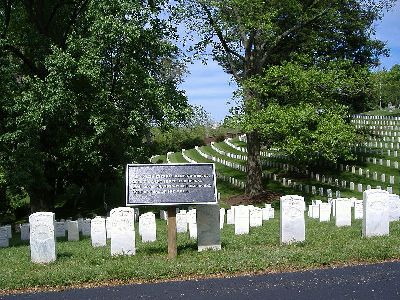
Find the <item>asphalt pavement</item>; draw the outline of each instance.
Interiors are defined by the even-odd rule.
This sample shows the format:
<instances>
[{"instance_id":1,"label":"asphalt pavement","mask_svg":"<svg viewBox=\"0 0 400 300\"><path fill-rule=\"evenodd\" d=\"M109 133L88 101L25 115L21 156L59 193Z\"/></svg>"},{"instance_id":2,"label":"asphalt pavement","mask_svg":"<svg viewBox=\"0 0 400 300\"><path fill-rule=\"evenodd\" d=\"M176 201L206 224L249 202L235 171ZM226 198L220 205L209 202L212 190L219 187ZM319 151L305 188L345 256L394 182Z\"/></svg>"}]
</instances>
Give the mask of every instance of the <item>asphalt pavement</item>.
<instances>
[{"instance_id":1,"label":"asphalt pavement","mask_svg":"<svg viewBox=\"0 0 400 300\"><path fill-rule=\"evenodd\" d=\"M66 299L190 299L249 299L253 300L262 299L293 299L297 300L306 299L400 299L400 262L385 262L387 263L326 269L322 269L300 272L282 273L224 278L167 282L159 283L100 287L88 289L69 289L58 292L47 292L41 293L0 296L1 300L38 299L42 300L53 299L61 300Z\"/></svg>"}]
</instances>

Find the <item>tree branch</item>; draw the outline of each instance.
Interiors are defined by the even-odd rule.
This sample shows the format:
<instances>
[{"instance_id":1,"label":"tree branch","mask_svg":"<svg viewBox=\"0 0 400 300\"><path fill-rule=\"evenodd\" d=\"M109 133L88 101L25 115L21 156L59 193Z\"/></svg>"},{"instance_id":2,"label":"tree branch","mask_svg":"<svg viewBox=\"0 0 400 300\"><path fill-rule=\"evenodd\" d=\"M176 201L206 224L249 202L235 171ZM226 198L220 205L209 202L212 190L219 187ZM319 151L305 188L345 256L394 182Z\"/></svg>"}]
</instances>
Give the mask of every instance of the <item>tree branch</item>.
<instances>
[{"instance_id":1,"label":"tree branch","mask_svg":"<svg viewBox=\"0 0 400 300\"><path fill-rule=\"evenodd\" d=\"M205 4L200 2L200 4L205 13L206 13L208 21L209 21L211 26L214 30L223 48L227 55L227 60L231 69L232 73L232 74L237 81L238 82L242 81L237 70L234 64L232 55L244 62L245 61L244 57L229 47L223 35L221 30L217 25L215 21L212 16L211 12Z\"/></svg>"},{"instance_id":2,"label":"tree branch","mask_svg":"<svg viewBox=\"0 0 400 300\"><path fill-rule=\"evenodd\" d=\"M5 38L7 34L8 29L11 17L11 2L12 1L8 0L6 1L5 2L4 20L4 27L3 31L1 35L1 38Z\"/></svg>"},{"instance_id":3,"label":"tree branch","mask_svg":"<svg viewBox=\"0 0 400 300\"><path fill-rule=\"evenodd\" d=\"M276 37L274 41L270 44L269 43L268 47L271 48L275 47L278 43L291 34L296 31L309 25L324 15L329 11L330 7L329 5L326 9L324 9L317 14L313 15L314 16L307 20L301 20L295 25ZM261 47L261 51L265 53L264 54L261 60L261 65L263 66L268 56L268 51L266 51L267 43L265 43L267 42L263 43ZM314 6L317 1L315 1L312 5L308 6L310 7Z\"/></svg>"},{"instance_id":4,"label":"tree branch","mask_svg":"<svg viewBox=\"0 0 400 300\"><path fill-rule=\"evenodd\" d=\"M5 45L1 48L10 52L23 61L24 64L36 75L43 80L44 80L46 76L46 72L35 66L34 62L24 55L19 49L12 45Z\"/></svg>"},{"instance_id":5,"label":"tree branch","mask_svg":"<svg viewBox=\"0 0 400 300\"><path fill-rule=\"evenodd\" d=\"M65 45L68 35L77 21L78 18L81 13L86 7L90 1L91 0L83 0L80 5L77 5L77 6L73 12L71 18L70 16L70 21L67 26L64 33L63 40L63 46Z\"/></svg>"}]
</instances>

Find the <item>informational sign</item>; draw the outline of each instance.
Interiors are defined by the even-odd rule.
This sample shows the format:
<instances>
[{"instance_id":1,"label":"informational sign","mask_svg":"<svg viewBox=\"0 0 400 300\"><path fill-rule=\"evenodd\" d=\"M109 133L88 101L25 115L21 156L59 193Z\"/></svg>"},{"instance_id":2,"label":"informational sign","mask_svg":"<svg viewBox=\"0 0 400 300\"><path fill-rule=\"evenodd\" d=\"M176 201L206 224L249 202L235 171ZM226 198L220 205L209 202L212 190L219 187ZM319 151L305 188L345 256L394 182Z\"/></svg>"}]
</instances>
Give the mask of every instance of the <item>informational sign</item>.
<instances>
[{"instance_id":1,"label":"informational sign","mask_svg":"<svg viewBox=\"0 0 400 300\"><path fill-rule=\"evenodd\" d=\"M126 171L126 206L149 205L169 205L192 204L217 204L216 182L215 169L214 164L210 163L201 163L197 164L128 164Z\"/></svg>"}]
</instances>

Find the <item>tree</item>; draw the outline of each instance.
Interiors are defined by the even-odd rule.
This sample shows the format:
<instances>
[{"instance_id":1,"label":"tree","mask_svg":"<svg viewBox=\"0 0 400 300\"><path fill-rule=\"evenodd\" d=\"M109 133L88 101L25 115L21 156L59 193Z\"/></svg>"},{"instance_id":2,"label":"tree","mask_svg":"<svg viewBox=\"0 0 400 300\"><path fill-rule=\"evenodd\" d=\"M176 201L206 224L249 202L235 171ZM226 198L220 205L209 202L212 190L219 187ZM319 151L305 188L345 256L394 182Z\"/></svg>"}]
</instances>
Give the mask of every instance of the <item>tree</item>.
<instances>
[{"instance_id":1,"label":"tree","mask_svg":"<svg viewBox=\"0 0 400 300\"><path fill-rule=\"evenodd\" d=\"M352 63L348 61L333 61L322 68L315 66L309 66L295 62L285 63L280 66L274 66L265 71L262 76L255 76L245 83L248 88L257 92L257 98L264 107L257 112L239 117L240 126L246 131L256 131L260 133L263 144L268 148L273 147L278 148L286 154L296 165L305 169L316 159L337 163L338 159L354 159L349 145L359 142L363 139L363 135L350 123L348 117L349 113L348 106L351 100L359 99L355 104L364 112L370 103L369 98L372 93L373 87L370 80L367 80L369 73L368 69L357 69L351 68Z\"/></svg>"},{"instance_id":2,"label":"tree","mask_svg":"<svg viewBox=\"0 0 400 300\"><path fill-rule=\"evenodd\" d=\"M181 119L187 107L186 97L177 88L179 73L172 70L178 67L179 50L170 42L174 31L166 22L157 17L164 1L130 1L126 0L72 1L3 1L0 8L0 58L2 62L0 72L1 89L8 92L0 96L0 145L0 165L5 171L8 184L24 188L29 196L32 211L53 209L54 201L68 191L76 190L73 201L81 192L90 195L99 184L105 188L120 180L126 163L147 161L148 151L145 141L152 126ZM97 206L103 205L97 198Z\"/></svg>"},{"instance_id":3,"label":"tree","mask_svg":"<svg viewBox=\"0 0 400 300\"><path fill-rule=\"evenodd\" d=\"M389 103L395 106L400 106L400 65L396 64L389 70L384 70L373 73L373 81L375 86L376 104L387 107Z\"/></svg>"},{"instance_id":4,"label":"tree","mask_svg":"<svg viewBox=\"0 0 400 300\"><path fill-rule=\"evenodd\" d=\"M210 46L213 58L223 67L226 72L232 75L242 92L244 114L250 115L260 110L266 105L257 98L257 92L246 86L245 82L254 76L260 76L272 66L278 66L287 61L297 60L305 53L308 57L308 63L323 65L331 60L346 59L351 60L354 68L375 65L379 57L384 51L383 43L372 39L373 22L381 17L382 7L390 6L390 1L376 3L352 0L324 1L274 1L254 0L250 1L236 0L181 0L183 7L181 14L199 36L200 41L193 47L199 53L204 53ZM260 152L260 137L257 130L247 132L247 148L248 152L246 193L252 195L262 191Z\"/></svg>"}]
</instances>

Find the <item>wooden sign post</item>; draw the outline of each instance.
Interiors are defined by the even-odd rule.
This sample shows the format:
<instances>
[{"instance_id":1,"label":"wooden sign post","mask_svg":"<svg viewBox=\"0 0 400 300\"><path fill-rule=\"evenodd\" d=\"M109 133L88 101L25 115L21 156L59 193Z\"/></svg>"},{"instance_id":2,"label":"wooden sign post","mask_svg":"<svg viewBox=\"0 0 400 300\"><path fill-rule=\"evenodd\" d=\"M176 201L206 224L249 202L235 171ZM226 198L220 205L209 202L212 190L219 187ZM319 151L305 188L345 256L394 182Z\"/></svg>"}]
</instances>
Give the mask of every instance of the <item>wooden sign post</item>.
<instances>
[{"instance_id":1,"label":"wooden sign post","mask_svg":"<svg viewBox=\"0 0 400 300\"><path fill-rule=\"evenodd\" d=\"M175 259L177 255L177 241L176 220L176 208L173 206L168 208L168 258L171 259Z\"/></svg>"}]
</instances>

